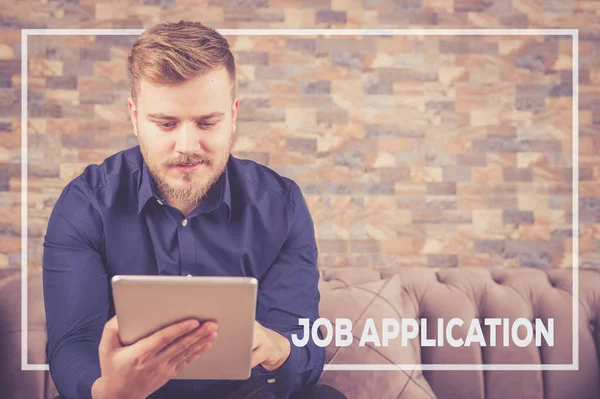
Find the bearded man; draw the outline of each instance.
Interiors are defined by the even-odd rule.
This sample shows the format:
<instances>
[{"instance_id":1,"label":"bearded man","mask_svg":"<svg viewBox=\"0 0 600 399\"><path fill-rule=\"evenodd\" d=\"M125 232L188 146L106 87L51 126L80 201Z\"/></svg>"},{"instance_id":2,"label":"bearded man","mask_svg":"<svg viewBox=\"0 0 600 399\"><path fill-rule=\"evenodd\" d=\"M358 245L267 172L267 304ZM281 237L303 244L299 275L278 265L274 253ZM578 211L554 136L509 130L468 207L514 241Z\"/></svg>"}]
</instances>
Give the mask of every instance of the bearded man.
<instances>
[{"instance_id":1,"label":"bearded man","mask_svg":"<svg viewBox=\"0 0 600 399\"><path fill-rule=\"evenodd\" d=\"M323 369L325 350L311 342L303 348L291 344L292 333L301 333L299 318L318 319L319 313L317 254L313 222L298 184L255 162L237 159L230 154L236 135L236 119L239 103L236 93L235 62L227 41L217 32L195 21L158 24L143 33L134 45L127 61L132 93L128 101L130 118L140 145L117 153L98 165L90 165L64 188L51 214L44 243L43 266L44 295L48 336L46 350L53 380L62 398L252 398L344 398L342 394L328 386L316 385ZM259 280L252 360L252 373L248 381L172 380L185 365L210 350L212 342L218 338L218 325L213 322L184 321L167 327L127 347L120 343L110 283L112 276L119 275L236 276L254 277Z\"/></svg>"}]
</instances>

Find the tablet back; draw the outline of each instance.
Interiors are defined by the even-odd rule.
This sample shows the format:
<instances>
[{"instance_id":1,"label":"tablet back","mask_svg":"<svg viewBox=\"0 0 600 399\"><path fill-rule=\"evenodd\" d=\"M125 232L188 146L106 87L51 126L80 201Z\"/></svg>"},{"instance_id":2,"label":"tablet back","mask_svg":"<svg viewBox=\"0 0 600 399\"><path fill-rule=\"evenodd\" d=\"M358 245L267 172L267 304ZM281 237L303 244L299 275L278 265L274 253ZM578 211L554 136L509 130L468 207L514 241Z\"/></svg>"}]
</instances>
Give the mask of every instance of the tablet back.
<instances>
[{"instance_id":1,"label":"tablet back","mask_svg":"<svg viewBox=\"0 0 600 399\"><path fill-rule=\"evenodd\" d=\"M214 341L210 350L193 361L178 374L175 379L248 379L251 371L251 360L258 280L247 277L227 277L133 276L119 275L112 278L113 295L119 326L120 339L123 345L129 345L173 323L192 318L203 321L212 320L218 323L218 338Z\"/></svg>"}]
</instances>

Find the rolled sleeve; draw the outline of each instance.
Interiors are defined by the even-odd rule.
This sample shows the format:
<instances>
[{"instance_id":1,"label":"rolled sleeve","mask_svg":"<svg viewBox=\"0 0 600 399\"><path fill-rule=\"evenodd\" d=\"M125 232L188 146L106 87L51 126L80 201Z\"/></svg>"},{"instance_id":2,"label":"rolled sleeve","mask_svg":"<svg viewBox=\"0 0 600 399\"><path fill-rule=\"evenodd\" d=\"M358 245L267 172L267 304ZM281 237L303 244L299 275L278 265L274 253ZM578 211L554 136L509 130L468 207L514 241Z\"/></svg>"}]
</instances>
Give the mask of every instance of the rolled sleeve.
<instances>
[{"instance_id":1,"label":"rolled sleeve","mask_svg":"<svg viewBox=\"0 0 600 399\"><path fill-rule=\"evenodd\" d=\"M259 365L259 374L277 398L287 398L292 394L297 392L305 386L314 384L318 381L323 369L323 364L317 360L316 366L306 369L305 364L306 358L312 355L311 351L306 351L302 348L295 346L291 339L292 333L282 333L290 342L290 354L287 360L276 370L270 372Z\"/></svg>"},{"instance_id":2,"label":"rolled sleeve","mask_svg":"<svg viewBox=\"0 0 600 399\"><path fill-rule=\"evenodd\" d=\"M260 374L277 398L286 398L307 386L317 382L322 372L325 358L325 348L319 347L311 340L303 347L295 346L291 338L293 333L303 337L303 329L298 320L302 318L308 318L311 326L319 316L319 308L320 295L318 290L319 274L317 267L317 250L313 222L306 203L297 185L292 182L290 205L290 229L279 255L264 278L260 281L257 319L263 326L279 333L290 341L290 355L283 365L270 373L260 366Z\"/></svg>"}]
</instances>

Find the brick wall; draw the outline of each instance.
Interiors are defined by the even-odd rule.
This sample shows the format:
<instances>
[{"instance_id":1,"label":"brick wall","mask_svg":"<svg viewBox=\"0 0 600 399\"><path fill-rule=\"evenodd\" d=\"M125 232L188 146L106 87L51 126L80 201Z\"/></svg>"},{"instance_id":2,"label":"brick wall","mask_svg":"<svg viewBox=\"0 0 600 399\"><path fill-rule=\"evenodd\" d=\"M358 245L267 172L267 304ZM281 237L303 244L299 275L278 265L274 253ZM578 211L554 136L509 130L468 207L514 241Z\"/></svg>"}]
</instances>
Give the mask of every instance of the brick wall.
<instances>
[{"instance_id":1,"label":"brick wall","mask_svg":"<svg viewBox=\"0 0 600 399\"><path fill-rule=\"evenodd\" d=\"M381 268L400 266L447 267L571 267L572 257L572 45L570 37L542 36L227 36L237 60L240 105L235 156L254 159L299 182L315 220L321 267L350 266ZM593 1L541 1L415 0L407 1L211 0L200 6L190 1L81 1L20 2L0 7L2 30L0 49L0 268L19 267L21 246L20 28L143 28L164 20L194 19L216 28L580 28L579 144L581 266L600 267L598 244L600 220L600 99L600 5ZM28 40L28 206L29 268L41 268L42 243L48 216L61 189L87 165L136 144L127 115L126 100L129 95L125 64L134 36L34 36Z\"/></svg>"}]
</instances>

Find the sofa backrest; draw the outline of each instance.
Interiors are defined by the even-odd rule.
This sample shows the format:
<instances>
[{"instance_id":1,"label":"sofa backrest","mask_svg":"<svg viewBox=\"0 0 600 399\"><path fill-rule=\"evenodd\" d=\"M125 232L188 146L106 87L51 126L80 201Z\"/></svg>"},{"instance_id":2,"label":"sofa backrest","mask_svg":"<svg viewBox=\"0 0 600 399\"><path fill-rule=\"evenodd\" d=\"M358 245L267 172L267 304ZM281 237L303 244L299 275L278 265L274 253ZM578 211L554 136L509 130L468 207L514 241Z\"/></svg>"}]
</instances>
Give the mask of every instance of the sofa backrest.
<instances>
[{"instance_id":1,"label":"sofa backrest","mask_svg":"<svg viewBox=\"0 0 600 399\"><path fill-rule=\"evenodd\" d=\"M322 309L328 318L345 317L354 313L348 309L354 307L352 295L358 295L356 289L342 301L340 296L332 294L347 287L358 287L362 290L384 290L377 281L387 280L394 285L395 294L387 288L377 295L384 298L389 308L394 308L399 318L427 318L430 322L439 319L447 320L456 317L466 320L489 318L526 318L530 320L554 318L555 339L554 347L530 345L526 347L510 346L464 346L422 347L417 344L415 357L423 364L436 365L476 364L516 365L520 364L545 365L571 364L573 355L572 334L573 330L572 315L573 269L555 269L545 270L526 268L495 269L451 268L438 270L423 268L400 268L377 270L354 268L332 268L321 270ZM586 269L579 271L579 324L577 329L579 345L579 371L536 370L511 371L497 370L425 370L423 373L428 384L438 398L596 398L600 397L600 332L597 327L600 309L600 271ZM355 372L325 371L322 382L333 382L338 389L352 385L359 391L363 385L359 379L373 372ZM403 397L402 392L374 393L375 397ZM352 358L356 363L364 353L356 349ZM401 373L387 372L390 378L396 378ZM361 390L361 395L372 394ZM355 312L365 318L365 313ZM335 297L337 304L329 299ZM432 333L430 337L436 337L437 333Z\"/></svg>"}]
</instances>

